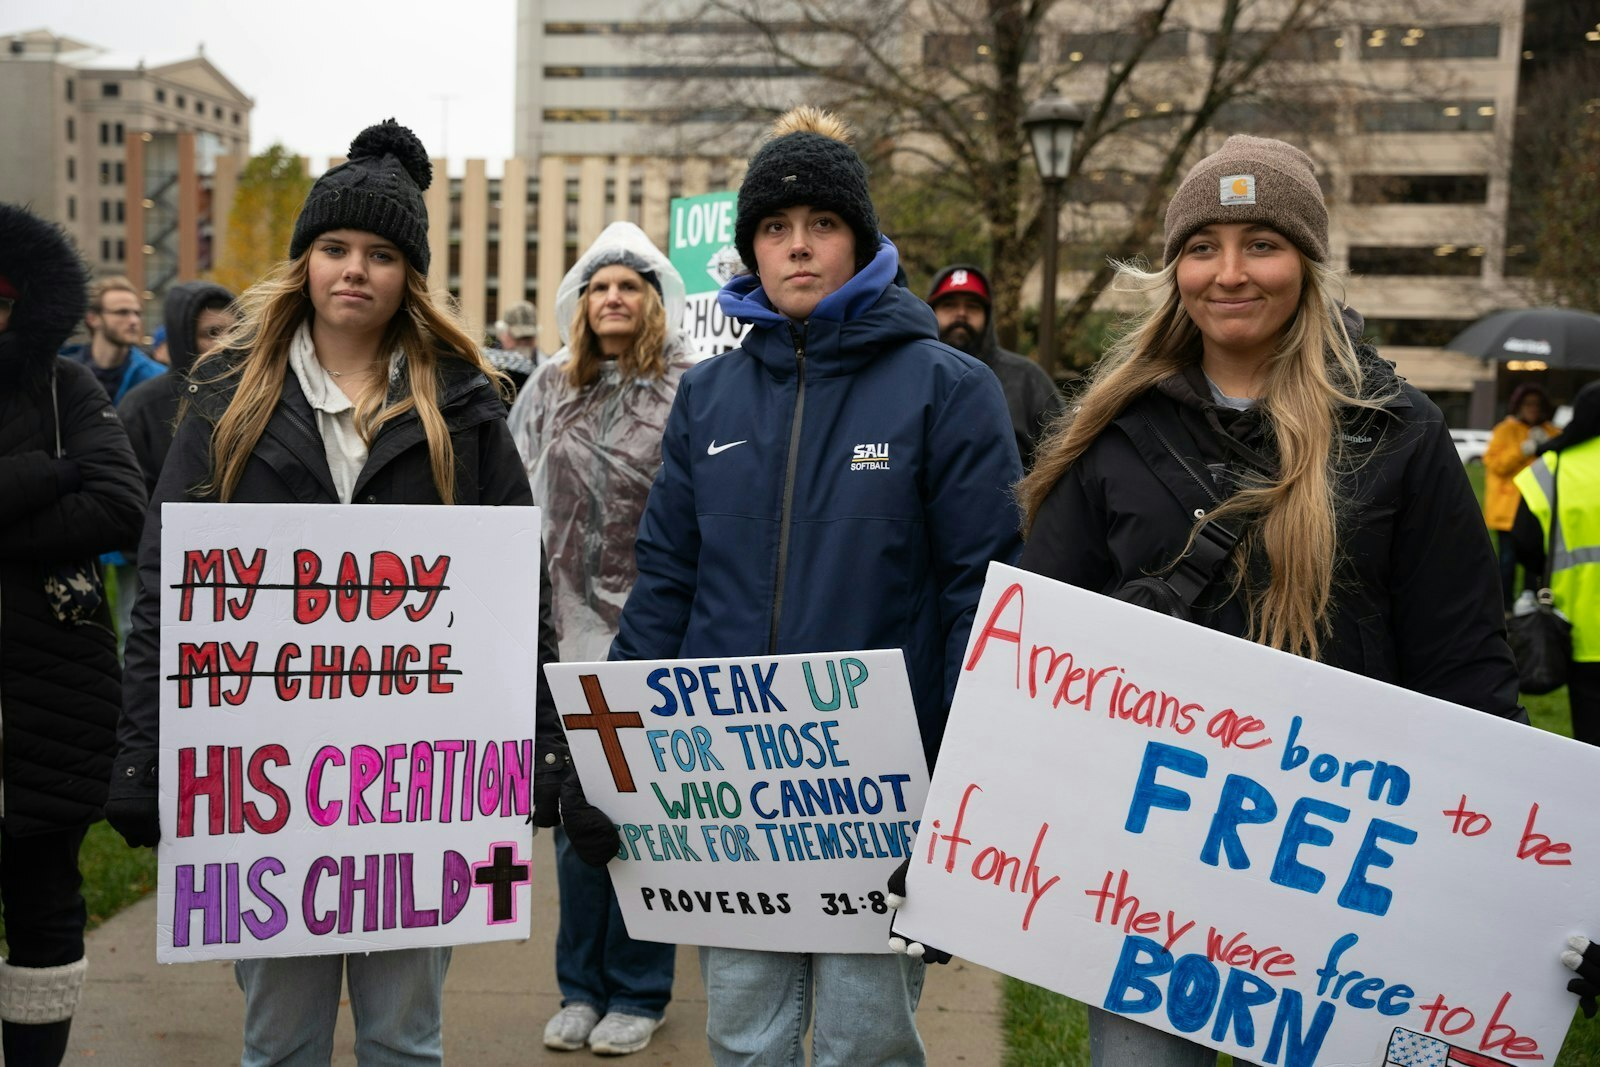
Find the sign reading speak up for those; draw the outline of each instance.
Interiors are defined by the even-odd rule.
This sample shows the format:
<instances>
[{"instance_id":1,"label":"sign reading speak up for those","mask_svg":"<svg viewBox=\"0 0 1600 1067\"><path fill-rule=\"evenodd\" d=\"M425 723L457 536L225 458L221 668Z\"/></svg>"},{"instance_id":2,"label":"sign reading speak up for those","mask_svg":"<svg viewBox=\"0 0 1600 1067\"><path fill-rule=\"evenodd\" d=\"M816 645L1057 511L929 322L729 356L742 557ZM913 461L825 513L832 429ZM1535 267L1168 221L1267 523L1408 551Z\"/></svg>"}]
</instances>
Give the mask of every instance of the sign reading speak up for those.
<instances>
[{"instance_id":1,"label":"sign reading speak up for those","mask_svg":"<svg viewBox=\"0 0 1600 1067\"><path fill-rule=\"evenodd\" d=\"M890 921L885 898L886 878L908 853L926 794L928 779L902 653L895 650L718 660L553 664L546 669L588 800L618 824L623 847L609 868L630 936L653 941L788 951L886 952Z\"/></svg>"},{"instance_id":2,"label":"sign reading speak up for those","mask_svg":"<svg viewBox=\"0 0 1600 1067\"><path fill-rule=\"evenodd\" d=\"M530 868L527 826L533 777L540 515L534 508L168 504L163 507L160 796L157 958L162 962L320 954L525 938L529 935Z\"/></svg>"},{"instance_id":3,"label":"sign reading speak up for those","mask_svg":"<svg viewBox=\"0 0 1600 1067\"><path fill-rule=\"evenodd\" d=\"M998 970L1260 1064L1406 1066L1554 1062L1576 1005L1558 956L1570 934L1600 934L1600 829L1592 815L1600 751L1563 738L1330 668L996 564L980 602L896 930Z\"/></svg>"}]
</instances>

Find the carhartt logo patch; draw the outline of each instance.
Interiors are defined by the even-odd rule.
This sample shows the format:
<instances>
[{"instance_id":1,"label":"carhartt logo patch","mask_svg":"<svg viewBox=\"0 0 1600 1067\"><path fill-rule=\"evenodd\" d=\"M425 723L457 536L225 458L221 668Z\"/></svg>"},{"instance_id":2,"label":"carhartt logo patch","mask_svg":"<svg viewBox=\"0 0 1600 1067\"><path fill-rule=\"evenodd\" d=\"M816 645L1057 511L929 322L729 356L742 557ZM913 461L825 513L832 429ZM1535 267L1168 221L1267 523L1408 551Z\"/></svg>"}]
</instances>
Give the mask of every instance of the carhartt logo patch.
<instances>
[{"instance_id":1,"label":"carhartt logo patch","mask_svg":"<svg viewBox=\"0 0 1600 1067\"><path fill-rule=\"evenodd\" d=\"M890 470L888 442L855 444L850 462L850 470Z\"/></svg>"},{"instance_id":2,"label":"carhartt logo patch","mask_svg":"<svg viewBox=\"0 0 1600 1067\"><path fill-rule=\"evenodd\" d=\"M1220 205L1225 206L1256 205L1257 201L1256 194L1256 177L1251 174L1223 176L1220 181Z\"/></svg>"}]
</instances>

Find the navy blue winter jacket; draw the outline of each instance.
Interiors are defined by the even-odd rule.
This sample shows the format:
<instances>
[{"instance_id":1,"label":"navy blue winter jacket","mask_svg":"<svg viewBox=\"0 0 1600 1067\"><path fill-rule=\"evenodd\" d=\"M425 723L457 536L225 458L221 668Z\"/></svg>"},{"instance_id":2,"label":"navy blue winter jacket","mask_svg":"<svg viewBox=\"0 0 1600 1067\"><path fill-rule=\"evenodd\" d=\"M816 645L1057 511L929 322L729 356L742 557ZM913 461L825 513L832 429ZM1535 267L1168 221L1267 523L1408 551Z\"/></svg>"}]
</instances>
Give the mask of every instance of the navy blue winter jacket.
<instances>
[{"instance_id":1,"label":"navy blue winter jacket","mask_svg":"<svg viewBox=\"0 0 1600 1067\"><path fill-rule=\"evenodd\" d=\"M723 311L752 325L740 348L701 363L684 374L665 430L662 467L653 484L636 542L639 577L623 611L612 659L664 659L900 648L906 657L924 748L932 766L989 561L1013 562L1019 554L1018 516L1009 489L1022 473L1006 404L996 376L984 364L937 341L936 321L928 306L894 282L898 253L886 239L873 260L799 324L774 311L754 276L734 278L718 296Z\"/></svg>"}]
</instances>

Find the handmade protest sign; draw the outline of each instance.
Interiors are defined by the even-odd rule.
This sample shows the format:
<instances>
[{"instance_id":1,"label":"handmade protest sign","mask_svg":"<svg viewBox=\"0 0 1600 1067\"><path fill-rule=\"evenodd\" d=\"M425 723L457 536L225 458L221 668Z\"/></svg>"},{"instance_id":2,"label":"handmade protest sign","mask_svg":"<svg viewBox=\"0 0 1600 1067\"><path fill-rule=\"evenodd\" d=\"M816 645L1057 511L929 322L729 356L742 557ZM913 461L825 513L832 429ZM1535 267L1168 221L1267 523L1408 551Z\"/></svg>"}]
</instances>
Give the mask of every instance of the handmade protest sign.
<instances>
[{"instance_id":1,"label":"handmade protest sign","mask_svg":"<svg viewBox=\"0 0 1600 1067\"><path fill-rule=\"evenodd\" d=\"M546 671L588 800L618 824L623 846L609 868L630 936L645 940L786 951L884 952L888 938L887 877L908 853L929 783L902 654L894 650L751 658L549 665Z\"/></svg>"},{"instance_id":2,"label":"handmade protest sign","mask_svg":"<svg viewBox=\"0 0 1600 1067\"><path fill-rule=\"evenodd\" d=\"M527 938L530 928L529 811L533 775L538 601L539 513L534 508L165 504L162 513L161 650L157 957L160 962L307 955Z\"/></svg>"},{"instance_id":3,"label":"handmade protest sign","mask_svg":"<svg viewBox=\"0 0 1600 1067\"><path fill-rule=\"evenodd\" d=\"M724 315L716 300L721 286L745 268L734 242L737 194L731 190L675 199L670 202L669 258L684 280L687 295L682 329L702 355L714 355L735 348L748 327Z\"/></svg>"},{"instance_id":4,"label":"handmade protest sign","mask_svg":"<svg viewBox=\"0 0 1600 1067\"><path fill-rule=\"evenodd\" d=\"M908 879L908 904L895 919L896 932L1255 1063L1289 1066L1554 1062L1575 1007L1559 957L1569 935L1600 930L1600 828L1591 816L1600 752L1569 740L1269 649L995 563L982 596Z\"/></svg>"}]
</instances>

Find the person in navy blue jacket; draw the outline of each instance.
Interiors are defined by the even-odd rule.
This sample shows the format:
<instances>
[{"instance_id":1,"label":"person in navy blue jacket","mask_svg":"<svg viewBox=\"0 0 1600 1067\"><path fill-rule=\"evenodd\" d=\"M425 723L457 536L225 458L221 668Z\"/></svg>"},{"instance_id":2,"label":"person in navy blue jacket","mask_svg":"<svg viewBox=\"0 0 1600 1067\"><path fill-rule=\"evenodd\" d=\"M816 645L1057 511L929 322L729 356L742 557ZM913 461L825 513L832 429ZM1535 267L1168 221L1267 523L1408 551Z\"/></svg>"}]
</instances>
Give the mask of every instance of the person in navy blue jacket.
<instances>
[{"instance_id":1,"label":"person in navy blue jacket","mask_svg":"<svg viewBox=\"0 0 1600 1067\"><path fill-rule=\"evenodd\" d=\"M659 470L636 539L639 578L625 606L610 658L623 660L762 655L898 647L905 655L928 765L936 754L989 561L1014 562L1019 552L1018 515L1009 490L1022 471L1003 391L986 365L937 341L937 322L927 305L894 281L899 265L895 247L880 236L862 164L837 118L801 107L782 117L751 163L739 193L735 241L750 274L732 279L718 297L723 311L751 326L741 347L686 372L667 423ZM926 1062L914 1015L925 965L906 956L807 954L702 948L711 1050L717 1065L776 1062L798 1048L815 1002L813 1063L913 1065ZM594 862L607 860L605 825L595 835Z\"/></svg>"}]
</instances>

